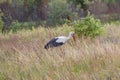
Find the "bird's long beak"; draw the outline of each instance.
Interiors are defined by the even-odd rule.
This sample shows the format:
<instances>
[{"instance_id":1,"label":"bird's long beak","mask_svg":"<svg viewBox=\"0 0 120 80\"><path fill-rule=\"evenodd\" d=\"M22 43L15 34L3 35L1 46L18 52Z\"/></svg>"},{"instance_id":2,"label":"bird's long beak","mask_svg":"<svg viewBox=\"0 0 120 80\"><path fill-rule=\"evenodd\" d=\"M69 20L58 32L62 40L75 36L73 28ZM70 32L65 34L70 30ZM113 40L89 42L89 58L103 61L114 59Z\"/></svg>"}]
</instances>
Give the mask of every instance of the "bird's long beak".
<instances>
[{"instance_id":1,"label":"bird's long beak","mask_svg":"<svg viewBox=\"0 0 120 80\"><path fill-rule=\"evenodd\" d=\"M74 33L73 36L72 36L74 41L76 41L76 38Z\"/></svg>"}]
</instances>

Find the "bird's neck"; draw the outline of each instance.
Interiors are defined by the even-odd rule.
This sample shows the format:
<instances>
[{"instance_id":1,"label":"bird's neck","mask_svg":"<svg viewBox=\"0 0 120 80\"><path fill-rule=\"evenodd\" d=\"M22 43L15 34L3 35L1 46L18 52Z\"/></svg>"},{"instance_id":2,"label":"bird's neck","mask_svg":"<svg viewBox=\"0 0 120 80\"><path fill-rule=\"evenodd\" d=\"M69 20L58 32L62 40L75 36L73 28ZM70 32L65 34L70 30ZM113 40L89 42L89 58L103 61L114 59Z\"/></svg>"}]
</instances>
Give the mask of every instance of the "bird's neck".
<instances>
[{"instance_id":1,"label":"bird's neck","mask_svg":"<svg viewBox=\"0 0 120 80\"><path fill-rule=\"evenodd\" d=\"M70 39L72 36L69 34L67 38Z\"/></svg>"}]
</instances>

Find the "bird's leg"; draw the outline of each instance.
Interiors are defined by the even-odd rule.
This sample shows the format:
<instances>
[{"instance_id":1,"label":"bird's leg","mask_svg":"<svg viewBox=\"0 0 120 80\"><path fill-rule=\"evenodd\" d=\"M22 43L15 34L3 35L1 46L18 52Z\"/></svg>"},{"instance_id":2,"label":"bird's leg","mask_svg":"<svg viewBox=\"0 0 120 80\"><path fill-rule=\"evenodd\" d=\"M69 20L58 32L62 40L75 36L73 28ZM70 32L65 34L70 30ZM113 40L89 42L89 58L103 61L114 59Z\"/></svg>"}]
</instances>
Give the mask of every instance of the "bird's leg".
<instances>
[{"instance_id":1,"label":"bird's leg","mask_svg":"<svg viewBox=\"0 0 120 80\"><path fill-rule=\"evenodd\" d=\"M54 51L53 48L48 49L50 50L49 56L50 55L52 57L54 57L53 52Z\"/></svg>"},{"instance_id":2,"label":"bird's leg","mask_svg":"<svg viewBox=\"0 0 120 80\"><path fill-rule=\"evenodd\" d=\"M60 53L61 51L60 56L62 58L64 58L65 54L64 50L60 47Z\"/></svg>"}]
</instances>

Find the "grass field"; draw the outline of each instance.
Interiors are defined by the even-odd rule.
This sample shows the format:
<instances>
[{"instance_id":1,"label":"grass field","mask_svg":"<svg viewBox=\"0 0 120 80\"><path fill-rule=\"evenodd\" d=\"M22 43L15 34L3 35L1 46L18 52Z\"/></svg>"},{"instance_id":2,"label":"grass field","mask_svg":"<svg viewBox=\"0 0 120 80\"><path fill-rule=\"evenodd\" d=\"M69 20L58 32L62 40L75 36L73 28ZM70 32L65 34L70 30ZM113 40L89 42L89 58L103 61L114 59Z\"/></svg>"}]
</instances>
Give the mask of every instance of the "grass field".
<instances>
[{"instance_id":1,"label":"grass field","mask_svg":"<svg viewBox=\"0 0 120 80\"><path fill-rule=\"evenodd\" d=\"M105 35L98 37L97 37L93 40L88 39L84 38L80 39L78 37L76 42L75 42L71 39L69 42L64 45L63 46L47 50L44 49L44 45L52 38L56 36L65 35L67 36L68 34L72 29L71 27L66 26L49 29L43 28L43 27L36 29L32 31L28 30L27 31L23 30L16 33L10 33L6 35L4 35L0 34L0 80L120 80L120 25L109 24L107 25L106 26L106 30L107 30Z\"/></svg>"}]
</instances>

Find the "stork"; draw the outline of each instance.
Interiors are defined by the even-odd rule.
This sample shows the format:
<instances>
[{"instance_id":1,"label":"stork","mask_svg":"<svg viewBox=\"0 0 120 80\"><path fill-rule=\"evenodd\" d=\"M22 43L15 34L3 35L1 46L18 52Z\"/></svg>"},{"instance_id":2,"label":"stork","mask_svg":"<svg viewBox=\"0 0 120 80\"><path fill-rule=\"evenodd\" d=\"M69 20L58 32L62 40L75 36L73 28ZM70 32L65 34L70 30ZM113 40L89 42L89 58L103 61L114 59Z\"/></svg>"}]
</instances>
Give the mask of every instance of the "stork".
<instances>
[{"instance_id":1,"label":"stork","mask_svg":"<svg viewBox=\"0 0 120 80\"><path fill-rule=\"evenodd\" d=\"M71 31L68 36L69 37L64 36L56 37L50 40L44 47L45 49L49 49L49 48L61 46L67 42L72 36L75 42L75 38L74 34L76 34L72 31Z\"/></svg>"}]
</instances>

